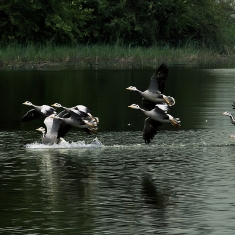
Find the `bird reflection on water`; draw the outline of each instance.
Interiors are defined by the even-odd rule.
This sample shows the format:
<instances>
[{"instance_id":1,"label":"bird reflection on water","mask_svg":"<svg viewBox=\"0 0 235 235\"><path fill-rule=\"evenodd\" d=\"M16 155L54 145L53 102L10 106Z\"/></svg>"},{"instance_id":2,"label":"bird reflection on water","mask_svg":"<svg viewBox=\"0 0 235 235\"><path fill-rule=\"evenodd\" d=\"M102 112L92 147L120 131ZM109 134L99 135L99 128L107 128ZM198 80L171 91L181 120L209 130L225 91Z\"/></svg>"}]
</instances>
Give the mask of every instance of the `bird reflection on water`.
<instances>
[{"instance_id":1,"label":"bird reflection on water","mask_svg":"<svg viewBox=\"0 0 235 235\"><path fill-rule=\"evenodd\" d=\"M169 204L169 196L171 196L167 193L162 191L163 190L158 189L152 178L149 174L144 174L142 177L141 186L142 184L142 194L146 203L152 205L153 205L154 208L158 208L158 209L167 207Z\"/></svg>"}]
</instances>

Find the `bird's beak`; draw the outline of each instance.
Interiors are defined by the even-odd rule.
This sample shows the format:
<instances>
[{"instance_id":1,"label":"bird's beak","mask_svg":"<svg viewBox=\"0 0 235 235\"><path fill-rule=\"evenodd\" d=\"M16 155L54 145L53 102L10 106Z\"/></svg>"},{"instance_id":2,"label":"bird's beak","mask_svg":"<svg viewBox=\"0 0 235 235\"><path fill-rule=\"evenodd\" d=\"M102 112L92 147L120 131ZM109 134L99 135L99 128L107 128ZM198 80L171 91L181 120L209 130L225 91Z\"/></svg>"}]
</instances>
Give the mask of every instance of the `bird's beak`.
<instances>
[{"instance_id":1,"label":"bird's beak","mask_svg":"<svg viewBox=\"0 0 235 235\"><path fill-rule=\"evenodd\" d=\"M130 90L129 86L128 88L127 86L126 90Z\"/></svg>"},{"instance_id":2,"label":"bird's beak","mask_svg":"<svg viewBox=\"0 0 235 235\"><path fill-rule=\"evenodd\" d=\"M224 115L225 115L225 111L224 113L221 114Z\"/></svg>"},{"instance_id":3,"label":"bird's beak","mask_svg":"<svg viewBox=\"0 0 235 235\"><path fill-rule=\"evenodd\" d=\"M131 104L130 106L127 107L132 108Z\"/></svg>"},{"instance_id":4,"label":"bird's beak","mask_svg":"<svg viewBox=\"0 0 235 235\"><path fill-rule=\"evenodd\" d=\"M39 128L35 129L38 131L41 129Z\"/></svg>"},{"instance_id":5,"label":"bird's beak","mask_svg":"<svg viewBox=\"0 0 235 235\"><path fill-rule=\"evenodd\" d=\"M21 104L26 104L26 102L25 102Z\"/></svg>"},{"instance_id":6,"label":"bird's beak","mask_svg":"<svg viewBox=\"0 0 235 235\"><path fill-rule=\"evenodd\" d=\"M50 105L54 107L56 105L54 104Z\"/></svg>"}]
</instances>

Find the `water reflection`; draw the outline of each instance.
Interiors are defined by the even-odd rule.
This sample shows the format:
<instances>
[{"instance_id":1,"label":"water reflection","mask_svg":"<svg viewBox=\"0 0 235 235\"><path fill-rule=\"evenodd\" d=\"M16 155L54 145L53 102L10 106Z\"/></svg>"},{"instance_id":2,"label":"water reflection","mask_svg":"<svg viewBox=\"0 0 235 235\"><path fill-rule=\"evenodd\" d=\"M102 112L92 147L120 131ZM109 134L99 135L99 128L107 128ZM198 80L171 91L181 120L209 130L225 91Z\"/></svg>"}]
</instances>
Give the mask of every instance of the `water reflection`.
<instances>
[{"instance_id":1,"label":"water reflection","mask_svg":"<svg viewBox=\"0 0 235 235\"><path fill-rule=\"evenodd\" d=\"M169 195L168 195L157 188L152 178L149 174L145 173L142 178L142 193L144 197L146 203L149 204L153 205L155 208L160 209L166 207L169 203Z\"/></svg>"}]
</instances>

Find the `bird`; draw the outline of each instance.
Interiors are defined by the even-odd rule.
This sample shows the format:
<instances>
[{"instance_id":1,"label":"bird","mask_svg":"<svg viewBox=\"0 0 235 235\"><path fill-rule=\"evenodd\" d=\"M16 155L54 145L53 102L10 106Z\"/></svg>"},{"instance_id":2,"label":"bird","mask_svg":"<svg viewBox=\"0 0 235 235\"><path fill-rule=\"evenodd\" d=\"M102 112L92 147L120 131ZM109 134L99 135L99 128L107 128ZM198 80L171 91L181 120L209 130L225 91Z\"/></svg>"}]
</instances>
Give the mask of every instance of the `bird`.
<instances>
[{"instance_id":1,"label":"bird","mask_svg":"<svg viewBox=\"0 0 235 235\"><path fill-rule=\"evenodd\" d=\"M170 106L172 106L175 104L175 100L173 97L167 96L163 94L165 88L165 84L168 77L168 66L165 64L163 62L155 72L151 78L149 87L147 90L143 91L138 90L135 86L130 86L126 88L127 90L136 91L143 97L142 102L143 106L149 110L153 109L156 103L166 103Z\"/></svg>"},{"instance_id":2,"label":"bird","mask_svg":"<svg viewBox=\"0 0 235 235\"><path fill-rule=\"evenodd\" d=\"M228 111L225 112L221 114L224 115L229 116L232 124L235 125L235 119L232 113Z\"/></svg>"},{"instance_id":3,"label":"bird","mask_svg":"<svg viewBox=\"0 0 235 235\"><path fill-rule=\"evenodd\" d=\"M42 106L35 105L28 101L27 101L22 104L29 106L34 108L30 110L21 118L21 122L28 122L36 119L40 117L41 115L46 116L46 117L51 115L52 114L56 114L56 110L52 107L47 105L40 105Z\"/></svg>"},{"instance_id":4,"label":"bird","mask_svg":"<svg viewBox=\"0 0 235 235\"><path fill-rule=\"evenodd\" d=\"M45 134L47 133L45 128L44 127L40 127L35 130L42 132L42 144L51 144L49 145L54 144L58 144L60 140L58 140L60 139L56 137L58 136L50 136Z\"/></svg>"},{"instance_id":5,"label":"bird","mask_svg":"<svg viewBox=\"0 0 235 235\"><path fill-rule=\"evenodd\" d=\"M40 127L37 129L35 130L42 132L42 143L45 144L57 144L61 142L61 141L65 141L63 137L65 137L65 136L70 129L72 127L69 125L67 125L60 120L58 119L53 119L52 116L56 114L53 114L45 118L44 123L46 127L46 130L44 127ZM57 115L60 116L64 116L60 114Z\"/></svg>"},{"instance_id":6,"label":"bird","mask_svg":"<svg viewBox=\"0 0 235 235\"><path fill-rule=\"evenodd\" d=\"M88 120L92 119L93 120L98 123L99 123L99 121L98 117L95 117L91 115L91 110L85 106L83 105L77 105L73 107L69 108L66 107L61 105L60 103L55 103L50 106L52 106L56 108L62 108L69 113L74 113L84 118L88 118Z\"/></svg>"},{"instance_id":7,"label":"bird","mask_svg":"<svg viewBox=\"0 0 235 235\"><path fill-rule=\"evenodd\" d=\"M156 107L150 111L140 108L140 106L136 104L133 104L127 107L134 109L138 109L142 111L148 118L145 119L144 123L143 134L143 138L145 142L145 143L149 144L156 134L158 130L158 127L162 125L164 123L169 123L176 127L180 127L181 126L180 122L181 122L179 118L175 118L169 114L168 115L167 110L164 111L161 106L156 105Z\"/></svg>"},{"instance_id":8,"label":"bird","mask_svg":"<svg viewBox=\"0 0 235 235\"><path fill-rule=\"evenodd\" d=\"M68 142L63 139L65 138L59 137L61 138L56 138L58 139L54 142L50 141L51 140L50 138L48 142L47 139L49 137L46 137L46 130L44 127L40 127L35 130L42 132L42 143L45 144L57 144L63 142L63 143Z\"/></svg>"},{"instance_id":9,"label":"bird","mask_svg":"<svg viewBox=\"0 0 235 235\"><path fill-rule=\"evenodd\" d=\"M96 132L98 129L97 125L99 124L93 119L87 120L87 118L83 118L83 117L77 114L72 111L71 110L71 115L68 117L61 117L55 114L51 115L50 114L50 118L57 119L61 120L63 122L67 125L79 128L81 128L89 134L93 133L91 132Z\"/></svg>"}]
</instances>

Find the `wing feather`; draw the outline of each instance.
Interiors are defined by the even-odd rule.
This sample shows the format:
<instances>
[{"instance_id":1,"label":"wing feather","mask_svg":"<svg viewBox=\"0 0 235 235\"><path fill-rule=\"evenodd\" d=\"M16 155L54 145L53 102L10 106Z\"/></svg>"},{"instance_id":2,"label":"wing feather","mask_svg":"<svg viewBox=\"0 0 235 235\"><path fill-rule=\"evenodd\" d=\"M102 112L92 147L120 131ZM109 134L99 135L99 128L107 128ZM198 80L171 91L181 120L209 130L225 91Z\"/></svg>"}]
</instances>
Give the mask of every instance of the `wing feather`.
<instances>
[{"instance_id":1,"label":"wing feather","mask_svg":"<svg viewBox=\"0 0 235 235\"><path fill-rule=\"evenodd\" d=\"M28 122L36 119L42 115L34 109L32 109L30 110L21 118L21 122Z\"/></svg>"},{"instance_id":2,"label":"wing feather","mask_svg":"<svg viewBox=\"0 0 235 235\"><path fill-rule=\"evenodd\" d=\"M144 123L143 134L143 138L145 142L145 143L149 144L154 137L157 133L158 129L158 127L162 125L162 123L157 121L155 121L148 117L148 118L145 119Z\"/></svg>"},{"instance_id":3,"label":"wing feather","mask_svg":"<svg viewBox=\"0 0 235 235\"><path fill-rule=\"evenodd\" d=\"M150 82L149 91L155 93L163 93L165 88L165 84L168 77L168 66L165 64L163 62L155 72L151 78Z\"/></svg>"}]
</instances>

